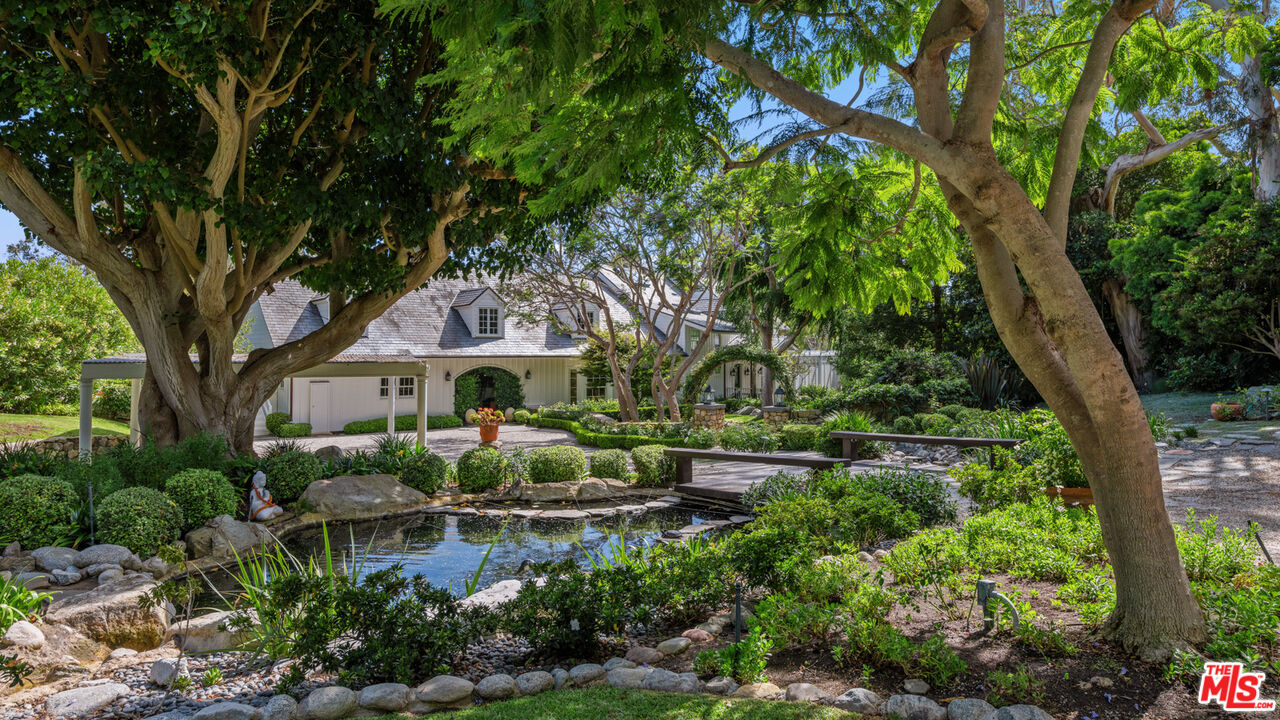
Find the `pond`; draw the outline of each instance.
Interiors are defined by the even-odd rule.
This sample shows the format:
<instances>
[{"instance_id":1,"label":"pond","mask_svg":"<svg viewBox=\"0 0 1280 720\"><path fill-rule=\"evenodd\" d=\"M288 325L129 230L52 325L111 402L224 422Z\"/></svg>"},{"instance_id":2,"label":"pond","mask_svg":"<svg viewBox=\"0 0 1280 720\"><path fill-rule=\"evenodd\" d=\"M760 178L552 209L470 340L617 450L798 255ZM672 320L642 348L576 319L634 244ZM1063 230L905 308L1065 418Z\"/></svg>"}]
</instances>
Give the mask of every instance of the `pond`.
<instances>
[{"instance_id":1,"label":"pond","mask_svg":"<svg viewBox=\"0 0 1280 720\"><path fill-rule=\"evenodd\" d=\"M351 558L356 556L361 574L402 564L407 575L421 575L436 586L448 587L455 595L465 595L465 586L489 553L477 587L482 589L499 581L519 577L522 564L573 558L584 566L589 565L587 551L597 555L623 540L629 548L655 544L664 531L728 517L725 513L676 507L632 515L623 514L581 521L428 514L379 522L329 526L329 542L335 561L353 565ZM291 535L284 543L286 549L300 559L324 554L324 531L317 529ZM211 578L220 588L229 589L233 584L228 576Z\"/></svg>"}]
</instances>

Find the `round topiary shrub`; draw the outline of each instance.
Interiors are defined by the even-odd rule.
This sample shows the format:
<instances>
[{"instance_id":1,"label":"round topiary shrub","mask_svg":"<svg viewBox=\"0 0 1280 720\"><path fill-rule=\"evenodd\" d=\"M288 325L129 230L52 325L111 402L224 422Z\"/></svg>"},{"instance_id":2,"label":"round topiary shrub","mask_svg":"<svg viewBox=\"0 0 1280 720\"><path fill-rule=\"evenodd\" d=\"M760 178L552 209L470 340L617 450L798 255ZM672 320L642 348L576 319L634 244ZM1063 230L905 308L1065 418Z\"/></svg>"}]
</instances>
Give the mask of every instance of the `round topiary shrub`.
<instances>
[{"instance_id":1,"label":"round topiary shrub","mask_svg":"<svg viewBox=\"0 0 1280 720\"><path fill-rule=\"evenodd\" d=\"M667 457L664 452L665 446L661 445L643 445L632 449L631 459L637 473L637 485L643 487L665 487L674 483L676 478L676 466L674 461Z\"/></svg>"},{"instance_id":2,"label":"round topiary shrub","mask_svg":"<svg viewBox=\"0 0 1280 720\"><path fill-rule=\"evenodd\" d=\"M506 460L497 449L485 446L471 449L463 453L457 462L456 472L459 489L467 493L479 493L499 487L503 481L503 473Z\"/></svg>"},{"instance_id":3,"label":"round topiary shrub","mask_svg":"<svg viewBox=\"0 0 1280 720\"><path fill-rule=\"evenodd\" d=\"M323 466L320 460L310 453L298 450L290 450L269 458L263 464L262 469L267 479L267 487L271 491L275 502L284 503L296 501L311 483L322 478Z\"/></svg>"},{"instance_id":4,"label":"round topiary shrub","mask_svg":"<svg viewBox=\"0 0 1280 720\"><path fill-rule=\"evenodd\" d=\"M563 445L557 446L536 448L528 453L528 472L531 483L563 482L580 480L585 473L587 466L586 455L580 447Z\"/></svg>"},{"instance_id":5,"label":"round topiary shrub","mask_svg":"<svg viewBox=\"0 0 1280 720\"><path fill-rule=\"evenodd\" d=\"M199 527L220 514L234 515L238 504L238 492L223 473L212 470L194 468L179 472L165 480L164 492L182 509L184 521L183 532Z\"/></svg>"},{"instance_id":6,"label":"round topiary shrub","mask_svg":"<svg viewBox=\"0 0 1280 720\"><path fill-rule=\"evenodd\" d=\"M289 413L285 412L275 412L267 414L265 421L265 425L268 432L275 436L280 437L281 427L286 424L290 423L291 417Z\"/></svg>"},{"instance_id":7,"label":"round topiary shrub","mask_svg":"<svg viewBox=\"0 0 1280 720\"><path fill-rule=\"evenodd\" d=\"M0 480L0 540L0 544L7 544L16 540L25 548L35 548L56 544L70 529L72 513L81 506L80 499L72 485L64 480L31 474L24 474Z\"/></svg>"},{"instance_id":8,"label":"round topiary shrub","mask_svg":"<svg viewBox=\"0 0 1280 720\"><path fill-rule=\"evenodd\" d=\"M179 539L183 526L183 513L177 503L164 493L146 487L130 487L112 494L97 505L96 516L99 542L121 545L145 558L155 555L159 547Z\"/></svg>"},{"instance_id":9,"label":"round topiary shrub","mask_svg":"<svg viewBox=\"0 0 1280 720\"><path fill-rule=\"evenodd\" d=\"M937 411L938 414L944 415L954 420L958 420L962 412L967 409L963 405L955 404L950 404L939 408Z\"/></svg>"},{"instance_id":10,"label":"round topiary shrub","mask_svg":"<svg viewBox=\"0 0 1280 720\"><path fill-rule=\"evenodd\" d=\"M514 422L525 424L527 424L533 415L528 410L520 409L515 411L513 416Z\"/></svg>"},{"instance_id":11,"label":"round topiary shrub","mask_svg":"<svg viewBox=\"0 0 1280 720\"><path fill-rule=\"evenodd\" d=\"M908 416L899 416L894 420L893 427L893 431L898 434L917 434L918 428L913 418Z\"/></svg>"},{"instance_id":12,"label":"round topiary shrub","mask_svg":"<svg viewBox=\"0 0 1280 720\"><path fill-rule=\"evenodd\" d=\"M413 454L406 459L399 472L399 478L402 483L429 495L441 489L447 484L451 468L449 462L442 457L428 450L424 450Z\"/></svg>"},{"instance_id":13,"label":"round topiary shrub","mask_svg":"<svg viewBox=\"0 0 1280 720\"><path fill-rule=\"evenodd\" d=\"M630 470L626 451L619 449L598 450L589 457L590 475L597 478L609 478L623 480L627 480L630 474Z\"/></svg>"}]
</instances>

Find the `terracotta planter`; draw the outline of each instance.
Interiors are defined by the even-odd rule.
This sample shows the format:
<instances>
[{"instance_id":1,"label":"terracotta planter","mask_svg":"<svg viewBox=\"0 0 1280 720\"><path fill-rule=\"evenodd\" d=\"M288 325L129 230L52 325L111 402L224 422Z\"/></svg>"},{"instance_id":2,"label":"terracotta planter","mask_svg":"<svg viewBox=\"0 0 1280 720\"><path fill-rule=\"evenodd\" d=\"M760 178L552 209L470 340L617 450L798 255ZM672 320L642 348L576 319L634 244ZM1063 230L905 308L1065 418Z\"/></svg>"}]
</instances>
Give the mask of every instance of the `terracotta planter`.
<instances>
[{"instance_id":1,"label":"terracotta planter","mask_svg":"<svg viewBox=\"0 0 1280 720\"><path fill-rule=\"evenodd\" d=\"M481 442L495 442L498 437L499 424L488 424L486 425L479 425L480 431Z\"/></svg>"},{"instance_id":2,"label":"terracotta planter","mask_svg":"<svg viewBox=\"0 0 1280 720\"><path fill-rule=\"evenodd\" d=\"M1211 415L1215 420L1222 421L1230 421L1240 419L1243 415L1243 409L1240 403L1229 402L1227 403L1213 403L1211 406Z\"/></svg>"},{"instance_id":3,"label":"terracotta planter","mask_svg":"<svg viewBox=\"0 0 1280 720\"><path fill-rule=\"evenodd\" d=\"M1051 486L1045 489L1046 494L1051 498L1056 498L1061 497L1064 503L1068 507L1084 507L1093 505L1094 501L1091 488L1062 488Z\"/></svg>"}]
</instances>

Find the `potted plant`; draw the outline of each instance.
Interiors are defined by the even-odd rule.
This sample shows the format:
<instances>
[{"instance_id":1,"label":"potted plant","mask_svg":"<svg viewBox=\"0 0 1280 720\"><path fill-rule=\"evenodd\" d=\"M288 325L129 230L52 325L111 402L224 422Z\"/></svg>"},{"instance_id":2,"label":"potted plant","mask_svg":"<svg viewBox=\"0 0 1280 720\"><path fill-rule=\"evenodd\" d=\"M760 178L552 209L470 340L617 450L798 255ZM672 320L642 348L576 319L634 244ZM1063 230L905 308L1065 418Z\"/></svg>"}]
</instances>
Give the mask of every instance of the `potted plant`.
<instances>
[{"instance_id":1,"label":"potted plant","mask_svg":"<svg viewBox=\"0 0 1280 720\"><path fill-rule=\"evenodd\" d=\"M496 442L498 435L498 427L500 423L504 422L505 417L502 412L492 408L480 408L473 417L474 421L480 428L480 432L481 442Z\"/></svg>"},{"instance_id":2,"label":"potted plant","mask_svg":"<svg viewBox=\"0 0 1280 720\"><path fill-rule=\"evenodd\" d=\"M1244 413L1243 396L1239 393L1231 393L1229 394L1220 394L1217 401L1211 405L1211 415L1215 420L1225 422L1243 419Z\"/></svg>"}]
</instances>

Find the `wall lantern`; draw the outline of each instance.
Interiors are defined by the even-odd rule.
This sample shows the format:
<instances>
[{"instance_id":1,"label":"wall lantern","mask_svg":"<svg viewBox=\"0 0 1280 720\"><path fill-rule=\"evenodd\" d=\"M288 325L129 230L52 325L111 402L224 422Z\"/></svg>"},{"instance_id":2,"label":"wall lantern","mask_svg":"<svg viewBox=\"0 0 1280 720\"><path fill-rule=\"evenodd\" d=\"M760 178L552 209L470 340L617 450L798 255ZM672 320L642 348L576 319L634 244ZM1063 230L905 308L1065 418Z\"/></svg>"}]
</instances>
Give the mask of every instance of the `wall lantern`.
<instances>
[{"instance_id":1,"label":"wall lantern","mask_svg":"<svg viewBox=\"0 0 1280 720\"><path fill-rule=\"evenodd\" d=\"M527 369L524 375L525 380L530 380L532 376L531 371L532 370Z\"/></svg>"},{"instance_id":2,"label":"wall lantern","mask_svg":"<svg viewBox=\"0 0 1280 720\"><path fill-rule=\"evenodd\" d=\"M447 370L444 376L444 380L447 382L451 381L452 377L451 372Z\"/></svg>"}]
</instances>

